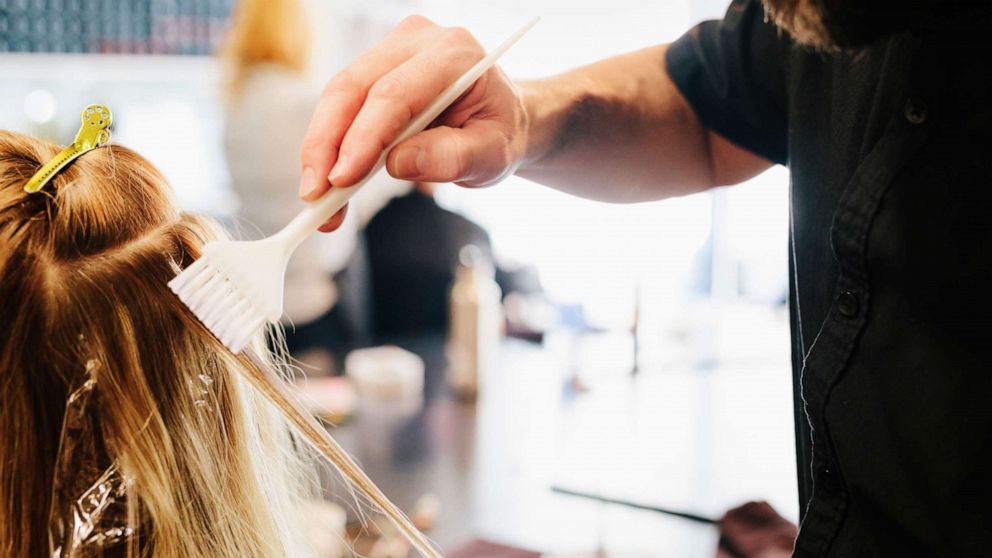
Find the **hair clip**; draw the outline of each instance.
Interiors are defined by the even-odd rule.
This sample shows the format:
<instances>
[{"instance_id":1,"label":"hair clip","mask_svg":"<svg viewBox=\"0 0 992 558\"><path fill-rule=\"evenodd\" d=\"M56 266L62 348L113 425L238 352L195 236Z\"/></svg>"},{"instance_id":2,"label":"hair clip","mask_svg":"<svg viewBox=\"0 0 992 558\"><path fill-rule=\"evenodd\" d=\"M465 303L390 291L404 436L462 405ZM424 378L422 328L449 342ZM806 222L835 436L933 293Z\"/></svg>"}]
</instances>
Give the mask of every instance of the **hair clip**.
<instances>
[{"instance_id":1,"label":"hair clip","mask_svg":"<svg viewBox=\"0 0 992 558\"><path fill-rule=\"evenodd\" d=\"M112 114L109 108L101 104L94 104L86 107L81 114L81 126L72 144L68 145L57 155L36 172L24 187L24 192L33 193L40 191L56 174L81 155L105 144L110 140L111 135L110 128L112 121Z\"/></svg>"}]
</instances>

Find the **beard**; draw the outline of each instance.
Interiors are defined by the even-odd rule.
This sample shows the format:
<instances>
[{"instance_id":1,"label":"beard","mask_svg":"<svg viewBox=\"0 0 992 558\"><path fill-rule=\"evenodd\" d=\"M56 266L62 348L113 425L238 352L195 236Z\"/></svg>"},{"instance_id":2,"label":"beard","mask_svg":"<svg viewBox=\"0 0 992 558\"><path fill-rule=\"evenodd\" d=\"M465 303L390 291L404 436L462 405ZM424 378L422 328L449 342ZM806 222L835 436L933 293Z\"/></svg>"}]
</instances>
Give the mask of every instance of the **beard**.
<instances>
[{"instance_id":1,"label":"beard","mask_svg":"<svg viewBox=\"0 0 992 558\"><path fill-rule=\"evenodd\" d=\"M766 12L775 24L790 34L797 43L825 52L856 51L883 37L907 30L924 22L939 0L762 0Z\"/></svg>"}]
</instances>

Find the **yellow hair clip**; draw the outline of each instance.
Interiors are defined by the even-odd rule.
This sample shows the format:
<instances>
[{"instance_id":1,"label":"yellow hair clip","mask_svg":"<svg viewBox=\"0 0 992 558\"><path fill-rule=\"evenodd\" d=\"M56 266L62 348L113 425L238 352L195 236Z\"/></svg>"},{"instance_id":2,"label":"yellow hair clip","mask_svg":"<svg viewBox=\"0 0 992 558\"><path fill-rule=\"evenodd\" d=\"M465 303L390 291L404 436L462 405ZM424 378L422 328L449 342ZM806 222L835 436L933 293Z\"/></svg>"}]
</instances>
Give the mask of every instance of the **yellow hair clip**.
<instances>
[{"instance_id":1,"label":"yellow hair clip","mask_svg":"<svg viewBox=\"0 0 992 558\"><path fill-rule=\"evenodd\" d=\"M72 144L68 145L57 155L37 171L24 187L25 192L32 193L40 191L50 179L70 163L81 155L105 144L110 140L111 135L110 128L112 121L112 114L109 108L101 104L94 104L86 107L83 111L81 117L81 126Z\"/></svg>"}]
</instances>

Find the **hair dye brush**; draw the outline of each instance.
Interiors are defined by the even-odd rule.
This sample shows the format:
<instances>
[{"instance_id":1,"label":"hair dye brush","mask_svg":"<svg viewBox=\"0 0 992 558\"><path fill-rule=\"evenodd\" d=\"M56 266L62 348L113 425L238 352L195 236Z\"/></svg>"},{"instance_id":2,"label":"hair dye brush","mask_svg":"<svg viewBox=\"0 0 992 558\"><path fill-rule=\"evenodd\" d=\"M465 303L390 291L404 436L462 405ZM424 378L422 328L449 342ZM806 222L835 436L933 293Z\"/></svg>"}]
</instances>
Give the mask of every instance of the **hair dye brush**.
<instances>
[{"instance_id":1,"label":"hair dye brush","mask_svg":"<svg viewBox=\"0 0 992 558\"><path fill-rule=\"evenodd\" d=\"M300 243L335 213L384 166L387 154L393 147L423 130L468 89L514 44L536 23L535 18L465 73L417 115L390 145L384 149L372 170L355 185L345 188L332 188L321 198L309 204L281 231L265 239L254 241L217 241L206 244L200 258L167 284L194 314L233 352L240 352L254 333L266 323L279 321L283 311L283 284L289 258Z\"/></svg>"}]
</instances>

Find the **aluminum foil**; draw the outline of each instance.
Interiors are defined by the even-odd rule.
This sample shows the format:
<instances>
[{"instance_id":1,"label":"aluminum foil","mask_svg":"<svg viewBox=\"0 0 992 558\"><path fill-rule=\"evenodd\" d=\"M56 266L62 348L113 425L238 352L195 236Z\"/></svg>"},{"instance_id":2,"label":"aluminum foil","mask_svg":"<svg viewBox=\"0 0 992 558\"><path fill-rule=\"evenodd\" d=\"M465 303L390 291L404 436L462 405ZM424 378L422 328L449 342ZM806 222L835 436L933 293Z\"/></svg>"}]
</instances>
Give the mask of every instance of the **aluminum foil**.
<instances>
[{"instance_id":1,"label":"aluminum foil","mask_svg":"<svg viewBox=\"0 0 992 558\"><path fill-rule=\"evenodd\" d=\"M103 445L98 418L98 361L90 360L86 365L85 381L70 393L67 401L53 480L52 501L49 518L49 539L52 558L101 558L113 556L124 556L135 532L136 515L129 505L128 494L129 483Z\"/></svg>"}]
</instances>

